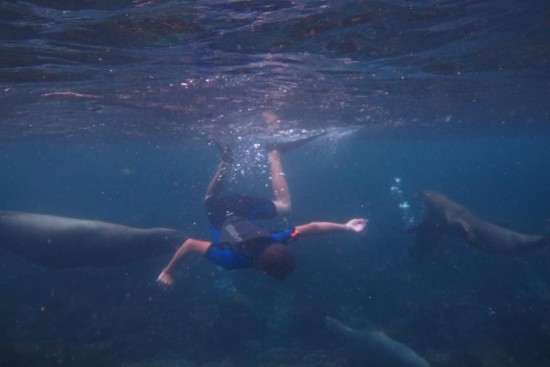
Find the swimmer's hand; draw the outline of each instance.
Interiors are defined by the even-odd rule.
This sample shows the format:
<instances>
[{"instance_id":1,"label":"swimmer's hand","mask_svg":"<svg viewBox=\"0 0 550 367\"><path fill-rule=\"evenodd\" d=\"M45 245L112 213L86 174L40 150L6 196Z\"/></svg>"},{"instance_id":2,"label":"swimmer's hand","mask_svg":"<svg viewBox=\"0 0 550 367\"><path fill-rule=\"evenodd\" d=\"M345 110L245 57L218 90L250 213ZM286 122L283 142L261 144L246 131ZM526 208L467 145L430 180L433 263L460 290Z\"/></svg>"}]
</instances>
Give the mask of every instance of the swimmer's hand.
<instances>
[{"instance_id":1,"label":"swimmer's hand","mask_svg":"<svg viewBox=\"0 0 550 367\"><path fill-rule=\"evenodd\" d=\"M356 218L358 219L352 219L345 224L346 229L358 233L362 232L365 228L368 222L368 219Z\"/></svg>"},{"instance_id":2,"label":"swimmer's hand","mask_svg":"<svg viewBox=\"0 0 550 367\"><path fill-rule=\"evenodd\" d=\"M172 276L164 271L162 271L158 277L157 279L157 283L161 288L166 290L172 286L174 282L174 280Z\"/></svg>"}]
</instances>

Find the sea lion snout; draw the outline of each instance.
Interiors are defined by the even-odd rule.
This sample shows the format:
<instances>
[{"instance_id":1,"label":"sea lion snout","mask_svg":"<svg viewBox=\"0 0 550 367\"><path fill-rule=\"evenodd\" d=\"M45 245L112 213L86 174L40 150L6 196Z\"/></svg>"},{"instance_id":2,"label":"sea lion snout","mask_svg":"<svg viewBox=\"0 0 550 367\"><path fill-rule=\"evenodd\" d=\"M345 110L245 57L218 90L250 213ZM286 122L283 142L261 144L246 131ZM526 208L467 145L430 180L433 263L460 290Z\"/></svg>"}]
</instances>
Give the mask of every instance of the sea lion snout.
<instances>
[{"instance_id":1,"label":"sea lion snout","mask_svg":"<svg viewBox=\"0 0 550 367\"><path fill-rule=\"evenodd\" d=\"M423 190L418 192L414 195L415 200L416 199L421 201L424 200L425 200L432 196L433 192L434 191L427 190Z\"/></svg>"}]
</instances>

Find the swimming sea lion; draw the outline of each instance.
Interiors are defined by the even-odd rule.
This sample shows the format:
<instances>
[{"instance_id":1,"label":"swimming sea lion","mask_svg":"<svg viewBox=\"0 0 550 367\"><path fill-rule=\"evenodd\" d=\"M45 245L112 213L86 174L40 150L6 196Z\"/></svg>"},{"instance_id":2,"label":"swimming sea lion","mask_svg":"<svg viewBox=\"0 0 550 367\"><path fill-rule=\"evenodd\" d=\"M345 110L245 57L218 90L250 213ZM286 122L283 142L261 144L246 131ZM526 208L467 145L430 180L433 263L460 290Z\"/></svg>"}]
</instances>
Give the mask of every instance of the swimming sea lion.
<instances>
[{"instance_id":1,"label":"swimming sea lion","mask_svg":"<svg viewBox=\"0 0 550 367\"><path fill-rule=\"evenodd\" d=\"M418 250L425 250L434 248L445 233L462 237L471 245L482 250L493 253L516 254L528 252L550 244L550 236L521 234L496 225L478 217L466 208L454 202L442 194L434 191L424 190L418 194L418 198L425 204L426 212L423 221L416 227L406 231L417 234L416 244Z\"/></svg>"},{"instance_id":2,"label":"swimming sea lion","mask_svg":"<svg viewBox=\"0 0 550 367\"><path fill-rule=\"evenodd\" d=\"M409 347L389 337L380 331L370 330L360 330L354 329L331 317L325 317L325 323L327 328L337 336L344 344L348 349L354 359L366 366L387 367L429 367L429 363Z\"/></svg>"},{"instance_id":3,"label":"swimming sea lion","mask_svg":"<svg viewBox=\"0 0 550 367\"><path fill-rule=\"evenodd\" d=\"M56 268L93 267L104 267L119 266L168 252L173 252L187 238L184 234L174 229L162 228L139 229L111 223L21 212L0 211L0 248L11 252L39 265Z\"/></svg>"}]
</instances>

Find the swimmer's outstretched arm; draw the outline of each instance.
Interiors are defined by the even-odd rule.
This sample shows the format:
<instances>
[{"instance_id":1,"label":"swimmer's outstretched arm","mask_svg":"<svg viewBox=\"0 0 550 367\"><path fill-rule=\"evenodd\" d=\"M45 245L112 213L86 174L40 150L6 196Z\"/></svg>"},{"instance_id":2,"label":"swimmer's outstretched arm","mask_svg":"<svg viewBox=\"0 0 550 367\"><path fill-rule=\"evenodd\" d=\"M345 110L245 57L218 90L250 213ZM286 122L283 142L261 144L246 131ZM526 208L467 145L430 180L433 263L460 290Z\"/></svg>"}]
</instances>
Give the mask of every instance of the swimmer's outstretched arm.
<instances>
[{"instance_id":1,"label":"swimmer's outstretched arm","mask_svg":"<svg viewBox=\"0 0 550 367\"><path fill-rule=\"evenodd\" d=\"M345 223L323 222L313 222L306 224L297 226L296 229L299 235L305 235L324 234L332 232L345 231L349 231L359 233L363 231L368 223L368 219L359 218L355 219L352 219Z\"/></svg>"},{"instance_id":2,"label":"swimmer's outstretched arm","mask_svg":"<svg viewBox=\"0 0 550 367\"><path fill-rule=\"evenodd\" d=\"M195 253L200 255L204 255L211 243L211 242L193 239L194 238L189 238L180 246L168 264L163 270L157 278L157 282L161 287L166 288L170 287L174 281L172 275L181 262L187 255L191 253Z\"/></svg>"}]
</instances>

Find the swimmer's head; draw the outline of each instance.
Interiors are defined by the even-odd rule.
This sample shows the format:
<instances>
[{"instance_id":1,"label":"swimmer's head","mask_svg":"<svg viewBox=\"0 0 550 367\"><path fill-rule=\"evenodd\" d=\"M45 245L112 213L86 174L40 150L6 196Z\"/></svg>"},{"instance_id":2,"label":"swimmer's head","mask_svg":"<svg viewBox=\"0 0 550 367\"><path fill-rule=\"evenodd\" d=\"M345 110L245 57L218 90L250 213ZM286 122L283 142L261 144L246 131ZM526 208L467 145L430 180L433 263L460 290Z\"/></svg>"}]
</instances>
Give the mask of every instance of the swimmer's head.
<instances>
[{"instance_id":1,"label":"swimmer's head","mask_svg":"<svg viewBox=\"0 0 550 367\"><path fill-rule=\"evenodd\" d=\"M287 245L277 244L269 244L262 252L258 258L256 264L256 269L267 274L277 280L282 280L289 276L292 272L294 270L295 264L294 256L291 250Z\"/></svg>"}]
</instances>

